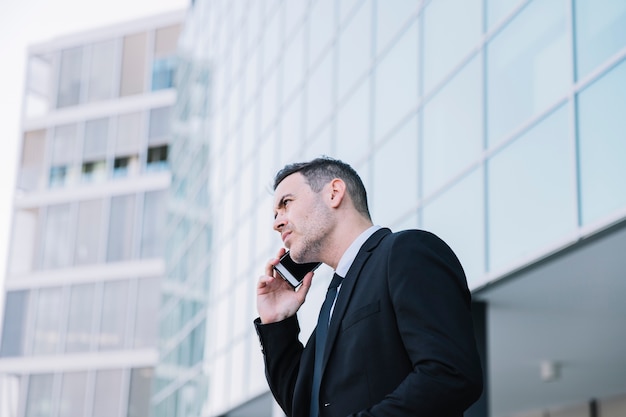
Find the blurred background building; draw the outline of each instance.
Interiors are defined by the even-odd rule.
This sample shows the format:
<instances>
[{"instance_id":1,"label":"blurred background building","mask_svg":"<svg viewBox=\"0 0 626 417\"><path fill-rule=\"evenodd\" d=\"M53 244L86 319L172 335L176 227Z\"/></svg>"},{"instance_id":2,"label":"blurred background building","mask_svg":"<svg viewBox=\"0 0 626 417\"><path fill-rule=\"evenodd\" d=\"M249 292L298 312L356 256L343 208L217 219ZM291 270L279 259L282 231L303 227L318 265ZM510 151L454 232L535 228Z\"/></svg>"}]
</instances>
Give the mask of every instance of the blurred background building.
<instances>
[{"instance_id":1,"label":"blurred background building","mask_svg":"<svg viewBox=\"0 0 626 417\"><path fill-rule=\"evenodd\" d=\"M154 369L159 358L157 320L161 294L161 282L166 272L164 254L167 192L172 181L167 159L171 136L169 119L176 97L173 87L177 42L185 13L180 11L61 38L30 48L22 124L23 133L14 204L12 233L5 290L5 307L0 345L0 402L7 416L148 416Z\"/></svg>"},{"instance_id":2,"label":"blurred background building","mask_svg":"<svg viewBox=\"0 0 626 417\"><path fill-rule=\"evenodd\" d=\"M75 118L56 92L44 115L30 119L27 105L19 188L25 190L16 199L0 363L0 391L17 396L17 415L84 415L63 413L64 398L84 398L83 406L95 405L110 380L121 381L118 415L147 416L146 398L154 416L268 417L282 415L267 389L259 344L253 328L256 280L282 243L272 230L272 177L284 164L325 154L345 160L359 171L368 190L374 222L394 229L423 228L438 234L451 245L464 265L475 302L477 337L483 356L487 387L470 416L614 417L626 415L626 306L626 256L626 46L626 3L612 0L246 0L196 0L191 3L178 43L178 61L156 53L160 24L145 28L147 57L163 57L144 71L143 93L125 98L119 77L111 106L84 105L88 115ZM88 120L108 117L114 139L126 111L142 113L136 176L114 180L116 167L132 166L134 152L118 152L113 138L104 158L85 159L82 141L75 155L52 146L66 125L80 120L77 137L87 139ZM299 315L304 342L312 331L331 271L322 267ZM103 326L107 298L128 298L123 337ZM150 127L168 112L171 128L160 125L173 141L168 153L150 159L150 150L166 143L152 140ZM176 94L170 89L150 93L154 71L168 74L177 61ZM158 366L154 337L136 333L144 314L160 324ZM31 52L62 69L66 45ZM108 375L80 360L98 355L127 360L106 366ZM68 353L73 328L92 337L80 354ZM142 306L157 290L148 283L162 283L162 305ZM149 165L164 162L166 154L172 172L150 173ZM98 261L77 262L83 240L89 257L95 249ZM78 186L82 177L102 178L102 185ZM131 32L118 32L117 48L125 47ZM100 348L101 340L123 340L123 346ZM92 324L72 324L72 310ZM114 63L137 57L118 51ZM33 176L39 186L24 187L23 180ZM80 225L95 217L87 234ZM41 89L30 82L27 97ZM146 387L151 374L155 374L151 394ZM33 411L47 403L52 413ZM29 152L30 146L47 152Z\"/></svg>"}]
</instances>

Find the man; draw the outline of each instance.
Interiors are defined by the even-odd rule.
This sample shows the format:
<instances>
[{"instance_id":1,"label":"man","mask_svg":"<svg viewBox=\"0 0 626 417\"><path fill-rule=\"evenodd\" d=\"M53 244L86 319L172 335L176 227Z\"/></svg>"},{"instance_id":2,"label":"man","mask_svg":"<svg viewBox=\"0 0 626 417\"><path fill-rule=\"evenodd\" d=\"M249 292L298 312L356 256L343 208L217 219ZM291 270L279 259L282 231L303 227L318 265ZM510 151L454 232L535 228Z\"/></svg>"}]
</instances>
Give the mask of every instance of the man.
<instances>
[{"instance_id":1,"label":"man","mask_svg":"<svg viewBox=\"0 0 626 417\"><path fill-rule=\"evenodd\" d=\"M259 314L255 324L262 345L269 388L287 416L300 417L369 416L415 416L458 417L479 397L482 390L482 372L475 344L470 308L470 295L462 268L453 252L443 241L428 232L415 230L392 233L389 229L373 226L369 213L365 189L357 173L348 164L329 158L319 158L309 162L289 165L277 173L274 184L274 226L296 263L321 261L334 269L336 274L343 277L336 298L332 297L330 324L324 319L320 321L305 347L298 340L299 328L296 313L304 302L312 281L313 272L306 275L299 289L295 290L272 270L285 250L278 251L278 257L269 261L257 287L257 306ZM316 352L316 337L325 333L324 347Z\"/></svg>"}]
</instances>

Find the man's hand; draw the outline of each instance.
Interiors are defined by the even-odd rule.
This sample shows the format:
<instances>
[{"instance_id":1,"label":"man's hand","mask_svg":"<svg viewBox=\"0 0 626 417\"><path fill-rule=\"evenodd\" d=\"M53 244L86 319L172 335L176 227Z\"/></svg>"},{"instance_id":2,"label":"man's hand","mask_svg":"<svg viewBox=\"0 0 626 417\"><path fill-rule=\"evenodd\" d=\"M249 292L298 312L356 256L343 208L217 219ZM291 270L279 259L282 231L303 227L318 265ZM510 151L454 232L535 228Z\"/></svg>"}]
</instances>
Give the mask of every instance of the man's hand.
<instances>
[{"instance_id":1,"label":"man's hand","mask_svg":"<svg viewBox=\"0 0 626 417\"><path fill-rule=\"evenodd\" d=\"M304 302L307 294L311 286L313 272L306 273L301 285L296 290L288 283L272 268L279 263L280 257L287 251L281 247L277 258L271 259L266 265L265 275L260 277L257 287L257 308L262 323L265 324L281 321L296 314L296 313Z\"/></svg>"}]
</instances>

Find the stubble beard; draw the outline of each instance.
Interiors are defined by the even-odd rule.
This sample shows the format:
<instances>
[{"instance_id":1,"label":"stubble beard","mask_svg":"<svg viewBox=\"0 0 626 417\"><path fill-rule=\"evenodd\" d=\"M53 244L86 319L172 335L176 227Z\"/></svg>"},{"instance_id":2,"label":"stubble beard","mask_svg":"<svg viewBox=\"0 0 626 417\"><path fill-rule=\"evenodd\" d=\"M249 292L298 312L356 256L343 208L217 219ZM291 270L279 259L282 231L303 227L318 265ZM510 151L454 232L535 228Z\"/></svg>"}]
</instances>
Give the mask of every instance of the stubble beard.
<instances>
[{"instance_id":1,"label":"stubble beard","mask_svg":"<svg viewBox=\"0 0 626 417\"><path fill-rule=\"evenodd\" d=\"M333 227L333 220L329 210L324 204L319 204L312 212L312 218L308 218L308 225L303 236L302 245L296 252L292 253L292 259L296 262L300 263L315 262L321 262L324 248L328 247L328 241L330 238L330 232Z\"/></svg>"}]
</instances>

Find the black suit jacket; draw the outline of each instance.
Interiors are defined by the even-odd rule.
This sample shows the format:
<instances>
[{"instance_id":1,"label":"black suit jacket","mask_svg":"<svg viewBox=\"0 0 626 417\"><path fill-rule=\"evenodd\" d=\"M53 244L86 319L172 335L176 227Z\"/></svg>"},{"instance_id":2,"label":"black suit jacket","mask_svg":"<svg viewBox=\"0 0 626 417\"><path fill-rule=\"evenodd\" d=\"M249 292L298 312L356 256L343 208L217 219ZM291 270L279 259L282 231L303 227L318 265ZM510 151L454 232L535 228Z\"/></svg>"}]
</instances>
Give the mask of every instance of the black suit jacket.
<instances>
[{"instance_id":1,"label":"black suit jacket","mask_svg":"<svg viewBox=\"0 0 626 417\"><path fill-rule=\"evenodd\" d=\"M410 416L457 417L478 398L482 390L482 373L474 337L470 308L470 295L461 265L451 249L441 240L431 233L416 230L393 233L388 229L381 229L372 235L361 248L344 280L335 304L327 341L320 391L320 417L371 416ZM300 328L294 316L280 322L264 325L257 319L255 323L264 354L267 380L275 398L289 417L308 417L315 347L315 331L304 348L298 339Z\"/></svg>"}]
</instances>

